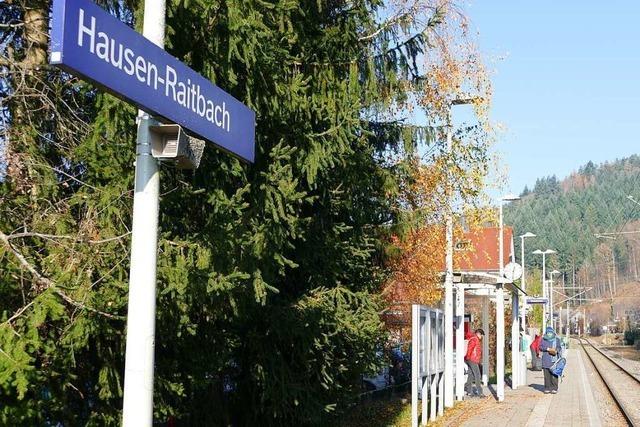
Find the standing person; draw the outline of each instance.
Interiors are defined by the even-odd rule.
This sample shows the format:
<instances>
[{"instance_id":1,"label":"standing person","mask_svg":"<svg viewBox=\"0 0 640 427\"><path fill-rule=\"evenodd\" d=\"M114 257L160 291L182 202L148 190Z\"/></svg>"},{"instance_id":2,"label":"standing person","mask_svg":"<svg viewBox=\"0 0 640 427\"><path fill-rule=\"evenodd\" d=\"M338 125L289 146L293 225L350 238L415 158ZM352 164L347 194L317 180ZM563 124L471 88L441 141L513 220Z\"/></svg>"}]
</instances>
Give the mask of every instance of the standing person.
<instances>
[{"instance_id":1,"label":"standing person","mask_svg":"<svg viewBox=\"0 0 640 427\"><path fill-rule=\"evenodd\" d=\"M541 370L540 351L540 346L542 338L540 335L536 334L534 339L530 346L531 355L532 359L532 365L531 370L536 371Z\"/></svg>"},{"instance_id":2,"label":"standing person","mask_svg":"<svg viewBox=\"0 0 640 427\"><path fill-rule=\"evenodd\" d=\"M467 350L465 357L465 362L468 367L468 377L465 386L465 390L469 396L477 395L479 397L484 397L481 380L479 365L482 359L482 340L484 336L484 331L481 329L476 329L474 333L469 333L467 336L468 341ZM475 383L476 390L474 390L473 385L474 381Z\"/></svg>"},{"instance_id":3,"label":"standing person","mask_svg":"<svg viewBox=\"0 0 640 427\"><path fill-rule=\"evenodd\" d=\"M539 347L539 350L542 354L542 366L544 373L544 393L546 394L550 393L555 394L558 390L558 377L551 372L551 368L559 357L562 350L562 343L552 327L547 327Z\"/></svg>"}]
</instances>

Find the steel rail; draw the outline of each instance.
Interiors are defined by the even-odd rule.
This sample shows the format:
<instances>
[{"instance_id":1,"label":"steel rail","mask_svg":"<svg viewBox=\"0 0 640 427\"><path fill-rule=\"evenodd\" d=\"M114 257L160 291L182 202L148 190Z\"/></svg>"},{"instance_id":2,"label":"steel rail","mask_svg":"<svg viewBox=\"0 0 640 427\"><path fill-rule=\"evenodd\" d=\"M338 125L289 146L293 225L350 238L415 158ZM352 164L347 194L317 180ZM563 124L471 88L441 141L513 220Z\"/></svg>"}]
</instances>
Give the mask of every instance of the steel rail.
<instances>
[{"instance_id":1,"label":"steel rail","mask_svg":"<svg viewBox=\"0 0 640 427\"><path fill-rule=\"evenodd\" d=\"M592 343L592 342L587 339L584 339L588 344L606 358L613 363L621 370L635 381L640 384L640 378L621 365L613 358L605 353L599 348Z\"/></svg>"},{"instance_id":2,"label":"steel rail","mask_svg":"<svg viewBox=\"0 0 640 427\"><path fill-rule=\"evenodd\" d=\"M584 340L591 347L625 373L638 383L640 383L640 379L639 379L621 366L609 356L593 345L588 339L578 338L584 352L587 356L601 380L605 385L610 394L626 420L629 426L636 427L640 427L638 424L634 423L633 418L623 403L623 402L619 395L604 377L600 370L600 368L596 363L585 347Z\"/></svg>"}]
</instances>

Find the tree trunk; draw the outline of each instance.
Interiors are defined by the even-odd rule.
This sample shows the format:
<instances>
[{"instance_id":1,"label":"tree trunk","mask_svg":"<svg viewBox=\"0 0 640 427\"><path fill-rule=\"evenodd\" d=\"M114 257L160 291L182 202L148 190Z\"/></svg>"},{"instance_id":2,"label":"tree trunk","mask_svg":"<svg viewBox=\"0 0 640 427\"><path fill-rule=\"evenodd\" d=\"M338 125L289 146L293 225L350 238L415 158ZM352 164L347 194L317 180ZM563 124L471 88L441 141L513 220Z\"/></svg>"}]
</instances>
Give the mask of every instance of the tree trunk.
<instances>
[{"instance_id":1,"label":"tree trunk","mask_svg":"<svg viewBox=\"0 0 640 427\"><path fill-rule=\"evenodd\" d=\"M10 115L11 125L6 146L7 175L13 182L18 192L29 192L34 199L37 195L37 187L31 184L33 172L23 157L27 147L33 143L33 131L37 132L37 119L29 116L31 111L36 110L41 101L37 98L42 95L42 85L45 78L41 71L47 63L48 29L49 2L40 0L31 0L23 3L22 52L12 52L9 58L11 75L10 82L15 96L8 104ZM23 58L18 63L15 58ZM27 126L30 131L26 131Z\"/></svg>"},{"instance_id":2,"label":"tree trunk","mask_svg":"<svg viewBox=\"0 0 640 427\"><path fill-rule=\"evenodd\" d=\"M24 28L23 32L26 50L22 65L27 71L31 73L38 70L41 66L47 63L48 27L48 2L42 1L29 1L25 8L24 19Z\"/></svg>"}]
</instances>

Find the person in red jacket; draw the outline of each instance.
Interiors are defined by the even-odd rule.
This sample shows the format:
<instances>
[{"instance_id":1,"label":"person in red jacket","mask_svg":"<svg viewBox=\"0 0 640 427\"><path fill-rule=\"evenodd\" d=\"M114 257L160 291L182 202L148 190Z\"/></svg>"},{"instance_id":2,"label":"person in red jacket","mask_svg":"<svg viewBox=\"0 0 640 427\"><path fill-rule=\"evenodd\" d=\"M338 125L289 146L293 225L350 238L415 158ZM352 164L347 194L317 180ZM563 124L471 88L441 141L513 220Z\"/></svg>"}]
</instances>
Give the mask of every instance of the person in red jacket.
<instances>
[{"instance_id":1,"label":"person in red jacket","mask_svg":"<svg viewBox=\"0 0 640 427\"><path fill-rule=\"evenodd\" d=\"M530 349L532 357L532 370L537 371L542 369L541 365L541 361L540 346L542 339L542 335L536 335L530 346Z\"/></svg>"},{"instance_id":2,"label":"person in red jacket","mask_svg":"<svg viewBox=\"0 0 640 427\"><path fill-rule=\"evenodd\" d=\"M476 395L480 397L484 397L481 380L479 365L482 359L482 340L484 336L484 331L481 329L476 329L474 333L469 333L467 337L468 341L467 352L465 356L465 362L468 367L468 376L465 388L467 394L471 396ZM474 390L473 385L474 381L476 390Z\"/></svg>"}]
</instances>

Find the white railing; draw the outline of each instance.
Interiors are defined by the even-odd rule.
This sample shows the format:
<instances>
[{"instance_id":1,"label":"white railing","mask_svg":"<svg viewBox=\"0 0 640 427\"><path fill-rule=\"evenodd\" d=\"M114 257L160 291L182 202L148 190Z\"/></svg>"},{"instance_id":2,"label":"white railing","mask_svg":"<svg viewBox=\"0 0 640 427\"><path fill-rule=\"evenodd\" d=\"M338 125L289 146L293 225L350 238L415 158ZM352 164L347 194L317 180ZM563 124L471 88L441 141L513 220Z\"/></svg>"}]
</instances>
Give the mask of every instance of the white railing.
<instances>
[{"instance_id":1,"label":"white railing","mask_svg":"<svg viewBox=\"0 0 640 427\"><path fill-rule=\"evenodd\" d=\"M444 412L444 314L442 310L435 309L420 305L412 305L412 347L411 351L412 359L411 379L412 385L412 427L416 427L420 424L425 426L428 420L433 421ZM418 406L420 400L421 410Z\"/></svg>"}]
</instances>

